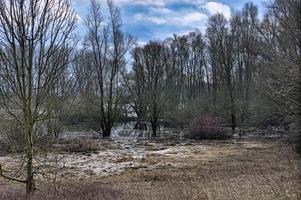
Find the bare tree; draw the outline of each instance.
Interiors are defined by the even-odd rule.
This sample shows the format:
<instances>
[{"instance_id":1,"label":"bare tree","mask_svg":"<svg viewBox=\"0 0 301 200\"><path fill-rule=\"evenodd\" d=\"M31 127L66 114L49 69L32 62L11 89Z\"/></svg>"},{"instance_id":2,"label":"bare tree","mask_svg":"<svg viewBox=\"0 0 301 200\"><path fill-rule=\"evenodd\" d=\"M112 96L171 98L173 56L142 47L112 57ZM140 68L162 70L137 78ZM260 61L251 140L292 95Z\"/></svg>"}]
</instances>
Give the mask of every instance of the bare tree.
<instances>
[{"instance_id":1,"label":"bare tree","mask_svg":"<svg viewBox=\"0 0 301 200\"><path fill-rule=\"evenodd\" d=\"M169 98L168 97L169 92L167 88L168 84L166 82L168 76L167 72L168 72L167 68L168 66L167 62L168 58L167 49L164 44L156 42L151 42L140 49L141 48L135 49L134 66L135 66L134 71L136 78L139 79L139 85L136 85L136 87L143 87L137 89L136 92L143 92L143 94L136 95L143 97L147 105L147 116L151 124L152 128L152 136L155 137L157 136L157 131L159 124L159 120L164 116ZM144 91L141 90L145 87Z\"/></svg>"},{"instance_id":2,"label":"bare tree","mask_svg":"<svg viewBox=\"0 0 301 200\"><path fill-rule=\"evenodd\" d=\"M251 113L250 107L251 95L254 90L255 76L258 69L258 57L259 37L257 28L259 23L257 12L257 8L251 3L247 3L242 10L235 16L231 19L231 25L233 28L233 33L235 37L235 45L237 73L237 83L238 95L240 99L240 108L241 112L240 116L242 125L248 124Z\"/></svg>"},{"instance_id":3,"label":"bare tree","mask_svg":"<svg viewBox=\"0 0 301 200\"><path fill-rule=\"evenodd\" d=\"M262 44L260 52L263 58L263 69L261 74L263 79L266 92L269 96L278 106L282 114L288 117L292 117L298 119L300 115L300 78L301 54L300 56L301 42L300 36L301 32L300 23L301 25L300 12L301 5L300 1L291 0L287 1L281 0L277 0L269 5L269 11L261 25L260 32L261 34ZM295 121L292 118L288 121Z\"/></svg>"},{"instance_id":4,"label":"bare tree","mask_svg":"<svg viewBox=\"0 0 301 200\"><path fill-rule=\"evenodd\" d=\"M285 123L291 125L291 130L299 134L299 153L301 148L300 121L301 109L300 96L301 84L300 80L301 66L301 15L301 2L298 0L275 0L268 5L268 11L259 29L261 38L261 47L259 51L262 59L262 68L260 75L261 85L271 101L276 104L280 115L283 116Z\"/></svg>"},{"instance_id":5,"label":"bare tree","mask_svg":"<svg viewBox=\"0 0 301 200\"><path fill-rule=\"evenodd\" d=\"M235 94L235 89L234 68L235 64L234 51L234 38L233 31L234 27L231 27L231 31L227 26L227 21L222 14L218 14L211 17L209 21L207 32L207 36L209 40L209 49L211 53L211 59L213 64L213 73L216 77L218 72L221 81L225 84L225 89L227 97L229 103L227 106L231 117L231 121L232 131L235 132L236 122L236 117Z\"/></svg>"},{"instance_id":6,"label":"bare tree","mask_svg":"<svg viewBox=\"0 0 301 200\"><path fill-rule=\"evenodd\" d=\"M65 72L70 62L70 56L73 50L73 37L70 36L75 27L76 20L76 16L71 6L70 1L50 0L28 0L6 1L2 0L0 3L0 77L6 83L0 86L0 104L3 109L14 118L22 129L25 136L25 147L24 145L26 164L26 180L21 180L5 175L0 166L0 174L4 177L18 182L26 183L26 191L28 195L33 192L35 188L34 177L38 169L34 167L34 161L36 152L34 147L35 143L34 138L42 124L51 116L52 112L65 98L62 87L56 91L56 95L53 97L53 90L58 81Z\"/></svg>"},{"instance_id":7,"label":"bare tree","mask_svg":"<svg viewBox=\"0 0 301 200\"><path fill-rule=\"evenodd\" d=\"M97 76L100 100L100 114L101 120L100 120L102 132L104 137L109 137L111 134L111 130L116 119L120 109L120 90L121 70L125 65L125 56L129 49L133 46L134 42L133 38L122 33L121 28L122 25L120 9L116 7L111 0L107 0L109 18L107 22L103 20L100 3L95 0L91 0L89 14L86 21L86 25L88 29L87 44L93 55L93 63Z\"/></svg>"},{"instance_id":8,"label":"bare tree","mask_svg":"<svg viewBox=\"0 0 301 200\"><path fill-rule=\"evenodd\" d=\"M137 120L136 124L134 128L137 129L142 129L141 125L140 127L141 122L147 120L147 108L146 89L145 74L144 76L143 64L142 49L143 48L137 47L133 49L132 54L133 61L132 66L132 70L133 72L129 74L128 75L125 79L126 85L128 89L130 96L131 104L130 104L137 116Z\"/></svg>"}]
</instances>

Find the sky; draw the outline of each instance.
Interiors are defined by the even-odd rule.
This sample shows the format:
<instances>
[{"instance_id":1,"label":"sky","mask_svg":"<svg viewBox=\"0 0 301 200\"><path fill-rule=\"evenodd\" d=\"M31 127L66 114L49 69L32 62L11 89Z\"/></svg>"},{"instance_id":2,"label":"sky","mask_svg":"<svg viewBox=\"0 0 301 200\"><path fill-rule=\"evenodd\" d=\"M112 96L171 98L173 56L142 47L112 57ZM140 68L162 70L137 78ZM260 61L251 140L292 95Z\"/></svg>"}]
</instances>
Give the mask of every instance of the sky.
<instances>
[{"instance_id":1,"label":"sky","mask_svg":"<svg viewBox=\"0 0 301 200\"><path fill-rule=\"evenodd\" d=\"M162 40L175 34L181 35L198 29L202 32L205 32L207 22L209 17L217 13L222 13L228 20L233 13L239 10L248 2L253 2L258 8L260 19L265 11L265 0L217 0L213 1L207 0L113 0L114 4L121 9L123 25L123 29L126 33L130 34L136 38L139 44L144 44L151 40ZM72 0L73 5L78 15L78 32L81 34L85 34L84 21L87 15L89 4L89 0ZM106 0L99 0L101 3L104 10L106 10Z\"/></svg>"}]
</instances>

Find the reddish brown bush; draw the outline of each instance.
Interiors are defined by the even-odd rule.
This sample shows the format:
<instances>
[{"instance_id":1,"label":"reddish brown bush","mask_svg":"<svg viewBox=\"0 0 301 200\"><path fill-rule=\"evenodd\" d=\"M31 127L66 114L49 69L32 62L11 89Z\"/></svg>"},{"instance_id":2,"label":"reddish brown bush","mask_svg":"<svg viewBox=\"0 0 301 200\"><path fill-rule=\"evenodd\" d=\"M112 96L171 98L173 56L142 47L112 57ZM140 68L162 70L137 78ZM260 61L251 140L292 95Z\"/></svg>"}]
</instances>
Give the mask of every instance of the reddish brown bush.
<instances>
[{"instance_id":1,"label":"reddish brown bush","mask_svg":"<svg viewBox=\"0 0 301 200\"><path fill-rule=\"evenodd\" d=\"M224 122L223 118L206 115L202 116L195 119L189 124L187 137L191 139L196 139L200 140L207 139L214 139L212 140L221 139L228 139L232 136L231 135L230 133L229 135L224 127Z\"/></svg>"}]
</instances>

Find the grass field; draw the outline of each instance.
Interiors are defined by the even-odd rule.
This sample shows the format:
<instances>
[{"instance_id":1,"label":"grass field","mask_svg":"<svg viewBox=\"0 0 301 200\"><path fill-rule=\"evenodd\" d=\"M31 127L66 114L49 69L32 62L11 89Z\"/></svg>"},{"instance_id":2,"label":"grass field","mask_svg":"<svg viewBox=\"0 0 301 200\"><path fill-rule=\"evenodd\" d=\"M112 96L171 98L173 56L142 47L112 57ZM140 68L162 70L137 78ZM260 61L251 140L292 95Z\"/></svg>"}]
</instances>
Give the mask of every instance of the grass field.
<instances>
[{"instance_id":1,"label":"grass field","mask_svg":"<svg viewBox=\"0 0 301 200\"><path fill-rule=\"evenodd\" d=\"M132 146L99 140L92 141L98 146L90 152L78 152L69 154L60 152L64 162L56 176L55 188L52 181L45 182L41 177L36 183L42 187L37 191L33 199L60 199L65 200L81 199L86 200L91 199L112 199L163 200L167 199L174 200L196 199L225 200L243 199L248 200L255 199L278 200L292 199L296 200L301 199L301 181L300 158L286 142L265 139L257 140L248 139L243 140L213 141L196 142L192 141L173 143L160 142L144 143L139 143ZM23 188L0 179L0 199L22 199ZM0 157L0 161L11 169L18 163L10 155Z\"/></svg>"}]
</instances>

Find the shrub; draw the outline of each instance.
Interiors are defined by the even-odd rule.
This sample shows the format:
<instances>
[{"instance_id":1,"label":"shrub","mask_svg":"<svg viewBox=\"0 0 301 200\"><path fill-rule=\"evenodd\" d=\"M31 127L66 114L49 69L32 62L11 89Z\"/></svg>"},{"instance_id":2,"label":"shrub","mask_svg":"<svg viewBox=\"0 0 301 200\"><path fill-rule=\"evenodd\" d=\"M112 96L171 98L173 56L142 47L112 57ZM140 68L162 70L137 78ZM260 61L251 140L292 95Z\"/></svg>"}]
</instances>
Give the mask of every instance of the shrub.
<instances>
[{"instance_id":1,"label":"shrub","mask_svg":"<svg viewBox=\"0 0 301 200\"><path fill-rule=\"evenodd\" d=\"M13 119L10 119L6 120L3 127L3 131L5 135L6 140L4 143L8 144L10 146L9 151L16 152L22 152L24 151L24 147L26 144L26 136L24 132L23 128L17 120Z\"/></svg>"},{"instance_id":2,"label":"shrub","mask_svg":"<svg viewBox=\"0 0 301 200\"><path fill-rule=\"evenodd\" d=\"M99 145L96 141L92 141L81 139L79 140L75 140L71 142L73 143L68 144L64 144L61 150L69 152L84 153L91 153L96 152L100 149Z\"/></svg>"},{"instance_id":3,"label":"shrub","mask_svg":"<svg viewBox=\"0 0 301 200\"><path fill-rule=\"evenodd\" d=\"M187 137L191 139L203 140L204 139L210 139L214 140L221 139L228 139L232 136L226 130L223 126L224 122L221 117L215 117L207 115L203 116L202 116L195 119L189 124Z\"/></svg>"},{"instance_id":4,"label":"shrub","mask_svg":"<svg viewBox=\"0 0 301 200\"><path fill-rule=\"evenodd\" d=\"M47 131L48 135L58 137L59 133L63 132L62 131L62 125L59 119L50 119L48 120L47 120L45 124Z\"/></svg>"}]
</instances>

